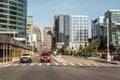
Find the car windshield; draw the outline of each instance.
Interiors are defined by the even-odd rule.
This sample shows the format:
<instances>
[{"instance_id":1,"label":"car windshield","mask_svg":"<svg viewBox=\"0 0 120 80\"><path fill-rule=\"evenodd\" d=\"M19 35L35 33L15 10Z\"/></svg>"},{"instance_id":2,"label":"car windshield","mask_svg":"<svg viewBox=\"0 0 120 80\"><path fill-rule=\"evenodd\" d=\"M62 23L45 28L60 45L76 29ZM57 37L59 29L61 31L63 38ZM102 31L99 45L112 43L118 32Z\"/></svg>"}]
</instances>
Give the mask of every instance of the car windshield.
<instances>
[{"instance_id":1,"label":"car windshield","mask_svg":"<svg viewBox=\"0 0 120 80\"><path fill-rule=\"evenodd\" d=\"M47 53L43 53L42 56L49 56L49 54Z\"/></svg>"},{"instance_id":2,"label":"car windshield","mask_svg":"<svg viewBox=\"0 0 120 80\"><path fill-rule=\"evenodd\" d=\"M29 56L31 54L24 54L21 56Z\"/></svg>"}]
</instances>

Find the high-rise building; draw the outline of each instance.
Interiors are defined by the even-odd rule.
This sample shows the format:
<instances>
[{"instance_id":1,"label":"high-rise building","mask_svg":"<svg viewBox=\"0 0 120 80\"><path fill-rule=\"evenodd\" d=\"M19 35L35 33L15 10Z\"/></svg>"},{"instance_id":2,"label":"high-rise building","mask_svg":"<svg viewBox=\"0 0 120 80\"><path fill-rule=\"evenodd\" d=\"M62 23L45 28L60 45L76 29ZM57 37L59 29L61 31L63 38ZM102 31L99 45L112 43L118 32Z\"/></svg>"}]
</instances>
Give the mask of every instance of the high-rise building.
<instances>
[{"instance_id":1,"label":"high-rise building","mask_svg":"<svg viewBox=\"0 0 120 80\"><path fill-rule=\"evenodd\" d=\"M33 35L32 33L33 41L32 39L33 43L33 46L35 46L39 52L41 48L40 49L41 43L41 32L39 26L34 26L33 29Z\"/></svg>"},{"instance_id":2,"label":"high-rise building","mask_svg":"<svg viewBox=\"0 0 120 80\"><path fill-rule=\"evenodd\" d=\"M91 28L92 36L92 40L99 40L101 44L100 46L103 50L104 49L106 48L106 44L107 38L106 39L107 33L107 27L105 25L105 20L104 16L101 16L91 21Z\"/></svg>"},{"instance_id":3,"label":"high-rise building","mask_svg":"<svg viewBox=\"0 0 120 80\"><path fill-rule=\"evenodd\" d=\"M91 26L92 32L92 40L101 40L101 36L105 35L107 34L105 34L107 30L106 31L105 20L104 16L101 16L91 21L91 24L92 28Z\"/></svg>"},{"instance_id":4,"label":"high-rise building","mask_svg":"<svg viewBox=\"0 0 120 80\"><path fill-rule=\"evenodd\" d=\"M56 41L59 42L64 42L65 41L64 38L65 35L64 34L65 30L64 32L65 29L64 28L65 21L64 23L64 16L66 15L58 15L54 16L55 23L55 27L56 33L55 32L56 36Z\"/></svg>"},{"instance_id":5,"label":"high-rise building","mask_svg":"<svg viewBox=\"0 0 120 80\"><path fill-rule=\"evenodd\" d=\"M109 39L110 45L115 47L120 48L120 10L107 10L109 11L105 12L105 18L108 19L108 24L106 24L110 27L107 28L109 32Z\"/></svg>"},{"instance_id":6,"label":"high-rise building","mask_svg":"<svg viewBox=\"0 0 120 80\"><path fill-rule=\"evenodd\" d=\"M70 24L69 31L69 48L71 48L78 49L80 45L81 43L81 45L85 45L88 41L88 16L82 16L76 15L74 16L70 16L70 22L69 26Z\"/></svg>"},{"instance_id":7,"label":"high-rise building","mask_svg":"<svg viewBox=\"0 0 120 80\"><path fill-rule=\"evenodd\" d=\"M26 37L26 23L27 7L27 0L0 0L0 34L4 34L10 36L10 37L14 37L16 39L25 43Z\"/></svg>"},{"instance_id":8,"label":"high-rise building","mask_svg":"<svg viewBox=\"0 0 120 80\"><path fill-rule=\"evenodd\" d=\"M53 31L52 27L45 27L44 30L44 45L45 45L47 49L51 50L52 48L53 36Z\"/></svg>"},{"instance_id":9,"label":"high-rise building","mask_svg":"<svg viewBox=\"0 0 120 80\"><path fill-rule=\"evenodd\" d=\"M32 38L33 30L33 16L27 16L27 22L26 35L26 45L27 45L33 46L33 38L32 40L33 36Z\"/></svg>"},{"instance_id":10,"label":"high-rise building","mask_svg":"<svg viewBox=\"0 0 120 80\"><path fill-rule=\"evenodd\" d=\"M54 18L54 24L55 24L54 28L55 32L54 30L55 41L55 45L57 45L57 43L62 44L63 46L63 43L65 47L68 47L69 45L69 15L55 15Z\"/></svg>"},{"instance_id":11,"label":"high-rise building","mask_svg":"<svg viewBox=\"0 0 120 80\"><path fill-rule=\"evenodd\" d=\"M69 49L73 48L78 49L81 43L81 45L84 45L88 42L88 16L84 16L74 15L76 16L72 15L56 15L58 16L54 16L55 28L54 27L55 33L54 31L56 39L56 44L61 42L62 43L64 43L64 47L71 48Z\"/></svg>"}]
</instances>

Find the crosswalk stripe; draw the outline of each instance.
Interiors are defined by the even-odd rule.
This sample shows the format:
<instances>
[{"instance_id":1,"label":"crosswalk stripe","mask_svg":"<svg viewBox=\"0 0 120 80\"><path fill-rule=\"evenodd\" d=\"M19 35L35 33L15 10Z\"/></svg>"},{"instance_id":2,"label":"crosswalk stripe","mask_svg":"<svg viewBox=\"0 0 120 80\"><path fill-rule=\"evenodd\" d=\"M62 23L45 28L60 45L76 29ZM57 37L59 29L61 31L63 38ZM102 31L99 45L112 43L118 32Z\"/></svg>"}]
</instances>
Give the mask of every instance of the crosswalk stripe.
<instances>
[{"instance_id":1,"label":"crosswalk stripe","mask_svg":"<svg viewBox=\"0 0 120 80\"><path fill-rule=\"evenodd\" d=\"M82 66L86 66L84 64L78 63L78 65Z\"/></svg>"},{"instance_id":2,"label":"crosswalk stripe","mask_svg":"<svg viewBox=\"0 0 120 80\"><path fill-rule=\"evenodd\" d=\"M21 65L23 66L27 65L25 64Z\"/></svg>"},{"instance_id":3,"label":"crosswalk stripe","mask_svg":"<svg viewBox=\"0 0 120 80\"><path fill-rule=\"evenodd\" d=\"M71 63L70 64L74 66L75 66L75 64Z\"/></svg>"},{"instance_id":4,"label":"crosswalk stripe","mask_svg":"<svg viewBox=\"0 0 120 80\"><path fill-rule=\"evenodd\" d=\"M108 67L111 66L116 67L120 67L120 65L107 64L101 63L60 63L54 62L56 63L45 63L45 65L49 66L50 65L64 65L65 67L65 65L78 66L104 66ZM17 65L21 66L30 65L31 66L36 65L40 66L44 64L41 63L32 63L28 64L24 63L24 64L19 63L21 64L16 63L13 63L9 64L5 64L4 67L13 66L19 66Z\"/></svg>"},{"instance_id":5,"label":"crosswalk stripe","mask_svg":"<svg viewBox=\"0 0 120 80\"><path fill-rule=\"evenodd\" d=\"M8 64L4 66L7 67L13 64Z\"/></svg>"},{"instance_id":6,"label":"crosswalk stripe","mask_svg":"<svg viewBox=\"0 0 120 80\"><path fill-rule=\"evenodd\" d=\"M105 66L109 66L109 65L101 63L101 65Z\"/></svg>"},{"instance_id":7,"label":"crosswalk stripe","mask_svg":"<svg viewBox=\"0 0 120 80\"><path fill-rule=\"evenodd\" d=\"M50 63L47 63L47 65L50 65Z\"/></svg>"},{"instance_id":8,"label":"crosswalk stripe","mask_svg":"<svg viewBox=\"0 0 120 80\"><path fill-rule=\"evenodd\" d=\"M93 65L97 66L101 66L101 65L94 63Z\"/></svg>"},{"instance_id":9,"label":"crosswalk stripe","mask_svg":"<svg viewBox=\"0 0 120 80\"><path fill-rule=\"evenodd\" d=\"M62 63L64 65L68 65L66 63Z\"/></svg>"},{"instance_id":10,"label":"crosswalk stripe","mask_svg":"<svg viewBox=\"0 0 120 80\"><path fill-rule=\"evenodd\" d=\"M60 65L57 63L55 63L55 65Z\"/></svg>"},{"instance_id":11,"label":"crosswalk stripe","mask_svg":"<svg viewBox=\"0 0 120 80\"><path fill-rule=\"evenodd\" d=\"M35 64L33 63L30 64L31 66Z\"/></svg>"},{"instance_id":12,"label":"crosswalk stripe","mask_svg":"<svg viewBox=\"0 0 120 80\"><path fill-rule=\"evenodd\" d=\"M37 65L41 66L43 64L40 63Z\"/></svg>"},{"instance_id":13,"label":"crosswalk stripe","mask_svg":"<svg viewBox=\"0 0 120 80\"><path fill-rule=\"evenodd\" d=\"M18 64L14 64L13 66L18 66Z\"/></svg>"},{"instance_id":14,"label":"crosswalk stripe","mask_svg":"<svg viewBox=\"0 0 120 80\"><path fill-rule=\"evenodd\" d=\"M91 66L93 66L91 64L87 63L84 65Z\"/></svg>"}]
</instances>

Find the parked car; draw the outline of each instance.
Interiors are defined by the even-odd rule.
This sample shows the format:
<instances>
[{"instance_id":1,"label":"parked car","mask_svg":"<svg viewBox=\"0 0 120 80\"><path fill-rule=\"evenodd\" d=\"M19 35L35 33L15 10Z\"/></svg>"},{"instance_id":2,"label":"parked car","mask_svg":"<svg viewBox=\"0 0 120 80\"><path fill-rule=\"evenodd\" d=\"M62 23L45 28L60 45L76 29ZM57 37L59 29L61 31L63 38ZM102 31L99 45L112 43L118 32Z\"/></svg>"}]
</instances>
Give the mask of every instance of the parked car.
<instances>
[{"instance_id":1,"label":"parked car","mask_svg":"<svg viewBox=\"0 0 120 80\"><path fill-rule=\"evenodd\" d=\"M30 55L31 54L25 53L21 55L20 59L20 63L27 62L31 63L32 61L32 56Z\"/></svg>"},{"instance_id":2,"label":"parked car","mask_svg":"<svg viewBox=\"0 0 120 80\"><path fill-rule=\"evenodd\" d=\"M120 53L118 53L114 55L114 60L120 60Z\"/></svg>"},{"instance_id":3,"label":"parked car","mask_svg":"<svg viewBox=\"0 0 120 80\"><path fill-rule=\"evenodd\" d=\"M42 53L40 56L40 60L41 62L45 61L46 63L46 61L50 62L51 61L51 57L49 53Z\"/></svg>"}]
</instances>

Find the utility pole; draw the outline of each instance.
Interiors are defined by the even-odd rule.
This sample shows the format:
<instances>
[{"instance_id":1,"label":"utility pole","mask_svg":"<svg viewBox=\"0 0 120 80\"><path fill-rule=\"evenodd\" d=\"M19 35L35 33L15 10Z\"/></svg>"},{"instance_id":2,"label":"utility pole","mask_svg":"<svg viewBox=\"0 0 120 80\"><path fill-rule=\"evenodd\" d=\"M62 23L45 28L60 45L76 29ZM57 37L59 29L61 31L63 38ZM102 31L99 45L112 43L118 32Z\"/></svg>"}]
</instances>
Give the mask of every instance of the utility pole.
<instances>
[{"instance_id":1,"label":"utility pole","mask_svg":"<svg viewBox=\"0 0 120 80\"><path fill-rule=\"evenodd\" d=\"M107 62L111 61L110 51L109 46L110 46L109 43L110 45L109 36L109 19L107 17L107 56L106 60Z\"/></svg>"}]
</instances>

